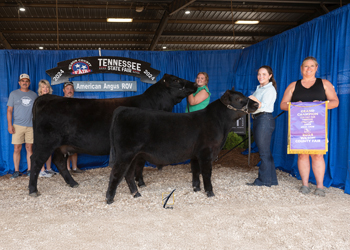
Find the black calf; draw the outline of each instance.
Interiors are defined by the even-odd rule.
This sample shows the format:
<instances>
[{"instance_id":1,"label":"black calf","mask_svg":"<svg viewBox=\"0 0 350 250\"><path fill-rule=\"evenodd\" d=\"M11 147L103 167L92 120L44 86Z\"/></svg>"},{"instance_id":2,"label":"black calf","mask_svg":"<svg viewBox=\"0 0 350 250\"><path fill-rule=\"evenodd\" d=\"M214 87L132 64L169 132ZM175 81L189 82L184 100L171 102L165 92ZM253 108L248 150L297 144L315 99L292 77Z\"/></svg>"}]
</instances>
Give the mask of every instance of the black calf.
<instances>
[{"instance_id":1,"label":"black calf","mask_svg":"<svg viewBox=\"0 0 350 250\"><path fill-rule=\"evenodd\" d=\"M142 181L142 170L146 160L158 166L166 165L191 159L192 181L194 191L200 191L200 183L199 174L203 175L204 188L208 197L214 195L211 182L212 162L218 154L224 144L228 134L235 121L247 113L254 112L259 105L233 89L226 91L222 97L209 105L203 110L185 114L176 114L157 111L148 111L135 108L121 107L114 111L110 133L111 145L110 160L109 164L112 168L106 199L108 204L112 203L116 192L116 189L124 176L132 194L136 197L140 196L134 178L136 170L136 178Z\"/></svg>"}]
</instances>

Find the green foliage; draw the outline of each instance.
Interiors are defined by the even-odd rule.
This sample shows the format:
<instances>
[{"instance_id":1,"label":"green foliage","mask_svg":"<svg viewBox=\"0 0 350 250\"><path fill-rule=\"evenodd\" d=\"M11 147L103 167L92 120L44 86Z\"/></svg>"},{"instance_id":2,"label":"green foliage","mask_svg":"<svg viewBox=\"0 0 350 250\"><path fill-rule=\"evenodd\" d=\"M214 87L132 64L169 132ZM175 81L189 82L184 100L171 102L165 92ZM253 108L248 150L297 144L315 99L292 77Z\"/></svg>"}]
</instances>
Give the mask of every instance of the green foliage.
<instances>
[{"instance_id":1,"label":"green foliage","mask_svg":"<svg viewBox=\"0 0 350 250\"><path fill-rule=\"evenodd\" d=\"M245 139L249 136L248 135L244 136L241 136L233 132L229 132L227 139L223 148L224 149L230 150L231 149L240 143L244 140L244 142L238 146L236 147L239 148L244 148L244 149L248 148L248 143L249 143L248 139L246 140ZM252 140L253 142L253 137Z\"/></svg>"},{"instance_id":2,"label":"green foliage","mask_svg":"<svg viewBox=\"0 0 350 250\"><path fill-rule=\"evenodd\" d=\"M227 139L223 148L224 149L231 149L243 141L242 137L233 132L229 132ZM239 148L243 148L243 142L242 144L237 147Z\"/></svg>"}]
</instances>

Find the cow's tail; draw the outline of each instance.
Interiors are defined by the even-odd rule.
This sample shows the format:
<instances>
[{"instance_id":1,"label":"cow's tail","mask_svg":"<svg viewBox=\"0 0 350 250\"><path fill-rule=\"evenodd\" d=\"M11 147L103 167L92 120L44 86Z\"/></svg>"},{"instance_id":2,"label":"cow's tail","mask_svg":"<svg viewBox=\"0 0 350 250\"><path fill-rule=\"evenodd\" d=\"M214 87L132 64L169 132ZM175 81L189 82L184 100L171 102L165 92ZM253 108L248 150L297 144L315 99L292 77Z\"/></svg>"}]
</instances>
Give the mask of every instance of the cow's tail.
<instances>
[{"instance_id":1,"label":"cow's tail","mask_svg":"<svg viewBox=\"0 0 350 250\"><path fill-rule=\"evenodd\" d=\"M33 138L35 138L35 132L36 124L35 126L36 122L35 124L36 117L37 105L36 99L33 104L32 111L32 118L33 134ZM32 150L34 151L36 147L36 145L37 144L33 143Z\"/></svg>"},{"instance_id":2,"label":"cow's tail","mask_svg":"<svg viewBox=\"0 0 350 250\"><path fill-rule=\"evenodd\" d=\"M36 102L34 102L32 109L32 120L34 124L36 109Z\"/></svg>"},{"instance_id":3,"label":"cow's tail","mask_svg":"<svg viewBox=\"0 0 350 250\"><path fill-rule=\"evenodd\" d=\"M117 117L114 110L111 126L109 131L110 143L110 149L109 166L112 167L113 167L116 162L116 150L115 146L114 129L114 125L117 118Z\"/></svg>"},{"instance_id":4,"label":"cow's tail","mask_svg":"<svg viewBox=\"0 0 350 250\"><path fill-rule=\"evenodd\" d=\"M35 124L37 109L37 99L36 99L33 104L32 111L32 120L33 128L37 127L35 125ZM34 128L33 130L35 130Z\"/></svg>"},{"instance_id":5,"label":"cow's tail","mask_svg":"<svg viewBox=\"0 0 350 250\"><path fill-rule=\"evenodd\" d=\"M109 166L112 167L114 166L116 162L116 158L114 146L111 145L110 152L109 162Z\"/></svg>"}]
</instances>

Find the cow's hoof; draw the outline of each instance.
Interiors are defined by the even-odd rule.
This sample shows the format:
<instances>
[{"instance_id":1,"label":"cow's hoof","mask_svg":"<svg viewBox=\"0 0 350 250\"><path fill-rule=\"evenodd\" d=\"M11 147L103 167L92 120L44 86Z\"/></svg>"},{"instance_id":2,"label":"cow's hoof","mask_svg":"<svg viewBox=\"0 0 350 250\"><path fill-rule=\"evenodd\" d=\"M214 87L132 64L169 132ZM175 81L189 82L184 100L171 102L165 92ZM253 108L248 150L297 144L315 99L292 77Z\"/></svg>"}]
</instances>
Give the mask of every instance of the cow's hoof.
<instances>
[{"instance_id":1,"label":"cow's hoof","mask_svg":"<svg viewBox=\"0 0 350 250\"><path fill-rule=\"evenodd\" d=\"M207 194L208 197L212 197L216 195L212 192L214 191L208 191Z\"/></svg>"},{"instance_id":2,"label":"cow's hoof","mask_svg":"<svg viewBox=\"0 0 350 250\"><path fill-rule=\"evenodd\" d=\"M138 181L138 187L145 187L146 185L144 181Z\"/></svg>"},{"instance_id":3,"label":"cow's hoof","mask_svg":"<svg viewBox=\"0 0 350 250\"><path fill-rule=\"evenodd\" d=\"M73 185L70 186L73 188L78 188L79 186L79 184L77 183Z\"/></svg>"},{"instance_id":4,"label":"cow's hoof","mask_svg":"<svg viewBox=\"0 0 350 250\"><path fill-rule=\"evenodd\" d=\"M109 205L113 203L115 201L112 199L106 199L106 203Z\"/></svg>"},{"instance_id":5,"label":"cow's hoof","mask_svg":"<svg viewBox=\"0 0 350 250\"><path fill-rule=\"evenodd\" d=\"M193 190L195 192L197 192L201 190L201 188L199 187L194 187Z\"/></svg>"},{"instance_id":6,"label":"cow's hoof","mask_svg":"<svg viewBox=\"0 0 350 250\"><path fill-rule=\"evenodd\" d=\"M139 192L135 192L137 193L132 197L136 198L141 197L141 194Z\"/></svg>"},{"instance_id":7,"label":"cow's hoof","mask_svg":"<svg viewBox=\"0 0 350 250\"><path fill-rule=\"evenodd\" d=\"M32 192L34 193L30 193L29 196L33 197L37 197L41 195L39 192Z\"/></svg>"}]
</instances>

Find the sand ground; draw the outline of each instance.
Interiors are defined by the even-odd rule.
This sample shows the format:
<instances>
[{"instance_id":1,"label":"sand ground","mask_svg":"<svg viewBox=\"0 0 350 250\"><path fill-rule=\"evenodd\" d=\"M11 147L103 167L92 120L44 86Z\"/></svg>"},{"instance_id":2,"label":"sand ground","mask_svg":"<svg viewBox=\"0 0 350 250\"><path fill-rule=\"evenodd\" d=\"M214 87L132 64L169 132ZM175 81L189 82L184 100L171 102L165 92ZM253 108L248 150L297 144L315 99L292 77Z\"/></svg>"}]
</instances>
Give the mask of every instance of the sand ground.
<instances>
[{"instance_id":1,"label":"sand ground","mask_svg":"<svg viewBox=\"0 0 350 250\"><path fill-rule=\"evenodd\" d=\"M105 194L108 184L110 167L89 170L73 176L80 186L74 189L67 186L59 174L51 178L39 178L37 187L42 195L34 199L28 195L28 177L23 176L14 180L9 179L10 175L0 177L0 249L241 249L350 249L350 196L340 189L330 187L326 191L326 197L318 197L312 193L305 195L298 192L300 181L284 172L278 171L279 186L270 187L251 187L244 184L255 179L257 175L257 167L253 167L259 159L253 155L252 166L247 166L247 156L240 155L238 150L214 164L212 179L215 197L207 198L202 186L202 192L192 192L190 165L165 166L162 171L149 168L144 170L144 178L147 186L138 190L143 197L137 198L132 197L124 180L118 188L114 203L110 205L105 204ZM162 192L168 193L175 189L175 202L165 210L162 205ZM316 186L310 185L313 191Z\"/></svg>"}]
</instances>

